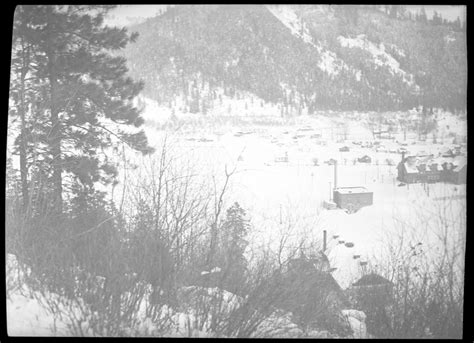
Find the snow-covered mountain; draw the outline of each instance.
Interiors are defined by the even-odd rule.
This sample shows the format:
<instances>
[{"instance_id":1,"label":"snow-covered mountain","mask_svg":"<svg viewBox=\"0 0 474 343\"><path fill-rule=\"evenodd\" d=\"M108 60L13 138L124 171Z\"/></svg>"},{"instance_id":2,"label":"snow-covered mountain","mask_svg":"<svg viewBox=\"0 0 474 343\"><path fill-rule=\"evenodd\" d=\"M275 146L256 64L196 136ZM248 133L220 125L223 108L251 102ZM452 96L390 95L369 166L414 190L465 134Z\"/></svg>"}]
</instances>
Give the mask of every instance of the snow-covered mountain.
<instances>
[{"instance_id":1,"label":"snow-covered mountain","mask_svg":"<svg viewBox=\"0 0 474 343\"><path fill-rule=\"evenodd\" d=\"M161 103L169 103L178 97L184 98L184 109L191 113L204 113L216 103L222 103L218 93L234 98L248 100L246 94L251 94L267 103L279 104L281 115L296 115L317 110L392 110L409 109L419 104L456 110L465 108L467 74L466 37L464 31L454 31L448 26L393 18L368 6L350 7L315 5L202 5L198 6L175 6L160 15L130 28L140 34L138 40L124 51L132 76L145 81L145 96Z\"/></svg>"}]
</instances>

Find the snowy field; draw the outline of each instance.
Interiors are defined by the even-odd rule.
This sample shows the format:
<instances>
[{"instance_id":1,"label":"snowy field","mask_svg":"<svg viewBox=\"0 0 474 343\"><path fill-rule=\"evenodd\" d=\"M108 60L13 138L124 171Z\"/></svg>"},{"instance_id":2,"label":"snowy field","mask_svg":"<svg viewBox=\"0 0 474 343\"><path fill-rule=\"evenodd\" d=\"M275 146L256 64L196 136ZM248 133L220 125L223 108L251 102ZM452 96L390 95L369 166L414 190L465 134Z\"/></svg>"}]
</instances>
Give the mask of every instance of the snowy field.
<instances>
[{"instance_id":1,"label":"snowy field","mask_svg":"<svg viewBox=\"0 0 474 343\"><path fill-rule=\"evenodd\" d=\"M72 335L89 337L96 336L91 326L94 321L91 313L84 311L85 307L80 297L73 301L53 293L43 293L30 289L22 280L26 273L19 268L16 256L8 254L6 260L6 270L8 294L7 299L7 328L9 336L51 336L68 337ZM122 328L124 335L128 337L194 337L209 338L216 337L211 325L212 317L203 318L198 309L198 304L204 300L209 303L220 299L220 311L224 314L228 314L242 304L244 299L236 295L218 288L207 288L191 286L178 288L181 304L177 310L164 305L160 311L159 320L152 320L147 314L147 305L149 301L150 292L141 300L135 318L135 325L133 329L126 327ZM324 338L333 337L326 331L312 330L304 333L291 319L291 313L276 309L273 313L262 321L251 336L253 338L294 338L298 337L315 338ZM353 331L352 338L368 338L367 333L364 313L353 309L344 309L340 313L347 321ZM81 321L80 331L76 324Z\"/></svg>"},{"instance_id":2,"label":"snowy field","mask_svg":"<svg viewBox=\"0 0 474 343\"><path fill-rule=\"evenodd\" d=\"M322 242L323 230L328 232L328 254L335 270L333 274L343 289L347 287L363 272L359 261L367 262L368 268L377 269L376 258L384 258L391 238L398 237L403 226L407 247L422 242L426 247L425 252L435 256L440 243L437 214L449 206L449 213L445 215L454 237L464 244L465 230L465 186L441 183L425 186L421 184L399 187L396 166L401 158L400 148L405 148L412 154L437 156L446 149L453 146L453 139L446 135L451 131L461 136L466 134L466 122L442 113L438 117L438 128L441 135L437 143L417 141L415 134L408 132L406 141L403 133L395 134L392 140L380 139L375 146L373 135L363 120L351 120L329 115L303 116L284 121L278 116L267 116L268 124L254 124L252 118L235 124L235 117L223 123L209 115L193 126L182 124L175 129L160 130L154 125L147 125L146 130L151 143L159 151L165 136L178 160L196 167L203 179L223 181L225 170L235 168L225 200L225 207L236 201L248 212L253 227L249 241L254 251L263 246L271 247L276 251L283 235L288 236L287 244L306 246L311 242ZM334 187L334 166L324 163L331 159L338 160L338 186L362 186L373 192L373 204L350 215L343 210L327 210L322 207L322 202L330 200L330 187ZM156 113L163 113L156 104L144 113L147 120L164 120ZM356 160L365 155L371 157L371 163L361 163ZM351 249L337 242L341 240L355 244ZM192 122L196 115L186 114L185 119ZM350 151L340 152L340 147L348 147Z\"/></svg>"},{"instance_id":3,"label":"snowy field","mask_svg":"<svg viewBox=\"0 0 474 343\"><path fill-rule=\"evenodd\" d=\"M453 145L452 134L466 137L466 121L445 113L437 113L438 143L418 141L414 132L407 132L406 139L402 132L394 134L392 140L379 139L377 145L366 123L367 114L361 113L344 114L326 113L313 116L304 115L288 119L280 118L279 109L267 103L262 109L258 97L252 106L244 106L245 100L238 101L225 98L222 105L207 116L173 111L145 98L145 129L151 145L157 148L153 158L157 159L165 138L174 159L185 171L195 173L204 183L216 180L217 190L224 183L225 169L234 170L224 202L225 209L237 201L247 212L252 222L252 231L249 238L253 252L264 246L276 251L283 236L288 237L286 244L306 247L315 242L322 244L323 230L328 232L328 252L336 278L342 288L348 287L361 272L360 260L377 270L374 256L385 257L390 239L400 234L400 228L404 227L406 237L411 237L406 245L419 243L422 238L427 247L424 251L435 256L440 243L439 234L435 229L441 226L437 214L449 206L449 212L444 219L454 221L446 224L463 246L465 237L466 186L441 183L431 184L426 188L420 184L398 187L396 166L401 158L400 147L408 150L409 154L437 155ZM362 186L373 192L373 205L348 215L344 210L327 210L322 207L323 201L330 201L330 187L334 187L334 166L324 163L332 158L338 161L338 186ZM127 172L127 180L143 176L139 168ZM143 158L132 153L128 153L137 166L141 165ZM115 201L120 203L121 183L114 192ZM371 163L361 163L356 160L366 155L371 158ZM337 242L341 240L355 244L351 249ZM232 107L235 115L223 114L228 107ZM350 151L340 152L340 147L348 147ZM116 156L117 162L121 163L121 157ZM462 150L467 154L464 144ZM361 255L355 260L354 255Z\"/></svg>"}]
</instances>

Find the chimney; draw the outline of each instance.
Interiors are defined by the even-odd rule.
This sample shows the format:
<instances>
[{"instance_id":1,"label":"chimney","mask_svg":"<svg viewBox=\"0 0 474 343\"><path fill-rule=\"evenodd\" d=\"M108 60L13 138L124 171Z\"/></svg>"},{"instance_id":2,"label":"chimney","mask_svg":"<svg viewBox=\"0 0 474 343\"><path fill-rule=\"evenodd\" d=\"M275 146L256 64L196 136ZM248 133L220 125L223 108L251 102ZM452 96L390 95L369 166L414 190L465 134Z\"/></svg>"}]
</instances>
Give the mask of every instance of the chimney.
<instances>
[{"instance_id":1,"label":"chimney","mask_svg":"<svg viewBox=\"0 0 474 343\"><path fill-rule=\"evenodd\" d=\"M338 188L337 187L337 159L334 163L334 189Z\"/></svg>"},{"instance_id":2,"label":"chimney","mask_svg":"<svg viewBox=\"0 0 474 343\"><path fill-rule=\"evenodd\" d=\"M327 247L327 231L325 230L323 230L323 252L325 252Z\"/></svg>"}]
</instances>

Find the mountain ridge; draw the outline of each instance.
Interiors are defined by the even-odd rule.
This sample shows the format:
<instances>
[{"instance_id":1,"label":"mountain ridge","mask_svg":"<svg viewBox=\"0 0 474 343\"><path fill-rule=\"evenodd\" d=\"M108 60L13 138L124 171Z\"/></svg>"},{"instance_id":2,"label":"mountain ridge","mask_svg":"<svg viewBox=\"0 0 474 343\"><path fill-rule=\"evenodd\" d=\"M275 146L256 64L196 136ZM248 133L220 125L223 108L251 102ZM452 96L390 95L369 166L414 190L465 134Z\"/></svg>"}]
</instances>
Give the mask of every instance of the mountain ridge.
<instances>
[{"instance_id":1,"label":"mountain ridge","mask_svg":"<svg viewBox=\"0 0 474 343\"><path fill-rule=\"evenodd\" d=\"M455 32L446 27L390 18L385 14L361 7L349 11L343 6L305 5L193 5L195 6L174 6L161 15L130 28L140 34L139 39L125 50L124 55L128 59L131 76L145 80L145 96L160 102L168 102L178 95L186 98L187 111L201 114L203 107L210 106L217 98L212 91L217 87L223 88L226 95L233 96L239 92L250 92L268 102L281 104L284 109L281 114L299 114L303 111L310 113L316 110L405 110L419 105L457 110L465 109L467 62L465 43L465 32Z\"/></svg>"}]
</instances>

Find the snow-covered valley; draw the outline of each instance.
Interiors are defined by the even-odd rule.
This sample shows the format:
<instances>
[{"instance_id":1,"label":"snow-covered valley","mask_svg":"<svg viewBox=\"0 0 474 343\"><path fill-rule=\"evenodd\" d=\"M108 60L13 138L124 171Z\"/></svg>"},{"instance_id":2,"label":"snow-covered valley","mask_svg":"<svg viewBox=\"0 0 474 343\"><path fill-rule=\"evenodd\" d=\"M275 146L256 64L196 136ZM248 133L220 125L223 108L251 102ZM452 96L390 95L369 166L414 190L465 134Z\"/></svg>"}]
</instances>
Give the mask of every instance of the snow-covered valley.
<instances>
[{"instance_id":1,"label":"snow-covered valley","mask_svg":"<svg viewBox=\"0 0 474 343\"><path fill-rule=\"evenodd\" d=\"M419 141L415 132L393 134L393 139L375 139L367 124L367 113L353 113L354 119L342 119L345 114L329 113L285 119L275 116L229 116L227 122L216 124L219 120L211 114L195 122L195 115L185 114L181 125L176 125L177 129L157 130L154 124L146 127L147 134L159 152L165 136L175 154L182 160L195 166L203 179L215 178L222 181L226 170L236 169L224 201L228 206L237 201L248 213L252 222L251 247L272 246L276 251L283 235L289 235L288 245L298 245L302 241L322 243L323 230L327 231L329 237L337 236L355 244L350 249L332 239L328 245L329 255L336 270L333 275L343 288L349 287L363 272L358 261L367 261L373 269L382 268L379 264L387 252L387 244L403 229L409 240L406 244L416 244L422 239L428 253L435 257L442 243L439 239L439 218L434 215L449 206L448 220L454 241L462 243L465 236L466 186L446 183L404 185L400 187L397 179L397 165L401 159L400 148L407 148L409 154L439 156L444 150L455 145L449 132L453 132L459 137L466 137L466 123L447 113L439 112L438 128L443 133L436 144L429 141ZM327 163L331 158L338 161L338 187L364 186L374 193L373 204L350 215L341 209L329 210L323 208L323 202L331 199L330 189L334 186L334 166ZM160 107L156 104L145 111L144 116L151 123L161 115ZM356 160L365 155L371 157L371 163L361 163ZM348 147L350 151L340 152L340 147ZM360 255L360 260L353 259L353 255ZM264 117L268 123L258 123Z\"/></svg>"}]
</instances>

